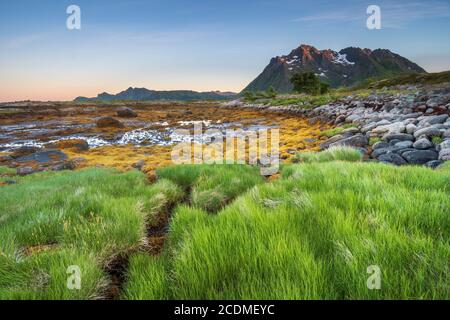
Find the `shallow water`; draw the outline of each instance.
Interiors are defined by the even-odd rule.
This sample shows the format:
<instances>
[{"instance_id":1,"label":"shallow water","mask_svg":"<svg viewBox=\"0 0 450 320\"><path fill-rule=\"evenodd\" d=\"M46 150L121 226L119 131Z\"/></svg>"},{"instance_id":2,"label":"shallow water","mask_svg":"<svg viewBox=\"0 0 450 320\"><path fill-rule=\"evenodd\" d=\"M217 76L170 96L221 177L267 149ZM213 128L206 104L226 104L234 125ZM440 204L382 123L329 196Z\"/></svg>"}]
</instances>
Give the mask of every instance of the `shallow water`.
<instances>
[{"instance_id":1,"label":"shallow water","mask_svg":"<svg viewBox=\"0 0 450 320\"><path fill-rule=\"evenodd\" d=\"M176 121L172 125L165 121L149 123L142 121L128 120L123 122L127 128L133 129L122 133L118 133L112 138L107 138L101 133L94 133L89 130L95 128L95 124L87 124L73 123L66 121L40 121L0 126L0 151L8 151L25 146L43 147L48 144L63 140L74 139L86 140L90 148L113 145L153 146L151 145L166 146L176 143L184 142L211 143L218 134L236 137L245 135L250 131L274 128L274 126L255 124L245 126L239 122L227 122L207 120L197 121ZM66 133L71 131L82 131L78 133ZM195 136L194 129L199 130Z\"/></svg>"}]
</instances>

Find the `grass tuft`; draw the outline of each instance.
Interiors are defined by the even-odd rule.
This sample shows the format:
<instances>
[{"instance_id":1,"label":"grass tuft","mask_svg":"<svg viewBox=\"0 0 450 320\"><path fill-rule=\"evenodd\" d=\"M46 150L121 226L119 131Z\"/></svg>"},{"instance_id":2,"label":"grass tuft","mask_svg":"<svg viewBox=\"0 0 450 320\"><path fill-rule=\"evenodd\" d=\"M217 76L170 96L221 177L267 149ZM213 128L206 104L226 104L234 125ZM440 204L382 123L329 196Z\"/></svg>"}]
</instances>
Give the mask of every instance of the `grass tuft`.
<instances>
[{"instance_id":1,"label":"grass tuft","mask_svg":"<svg viewBox=\"0 0 450 320\"><path fill-rule=\"evenodd\" d=\"M343 146L333 147L321 152L315 152L297 153L293 160L294 163L305 162L307 163L316 162L345 161L353 162L362 161L363 156L362 152L354 148Z\"/></svg>"}]
</instances>

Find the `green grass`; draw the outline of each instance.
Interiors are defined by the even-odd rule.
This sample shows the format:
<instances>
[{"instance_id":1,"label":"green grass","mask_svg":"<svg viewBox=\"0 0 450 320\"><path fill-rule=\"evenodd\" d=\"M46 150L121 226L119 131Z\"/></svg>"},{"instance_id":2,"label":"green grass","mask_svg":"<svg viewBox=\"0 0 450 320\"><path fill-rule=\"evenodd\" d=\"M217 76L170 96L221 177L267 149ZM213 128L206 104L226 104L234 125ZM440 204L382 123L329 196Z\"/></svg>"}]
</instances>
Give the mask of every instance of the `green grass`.
<instances>
[{"instance_id":1,"label":"green grass","mask_svg":"<svg viewBox=\"0 0 450 320\"><path fill-rule=\"evenodd\" d=\"M437 145L443 142L445 140L442 137L438 136L433 136L431 140L433 143L433 144Z\"/></svg>"},{"instance_id":2,"label":"green grass","mask_svg":"<svg viewBox=\"0 0 450 320\"><path fill-rule=\"evenodd\" d=\"M419 167L394 167L376 163L329 162L292 165L284 167L281 179L269 184L257 185L213 217L200 209L184 205L177 208L171 225L169 244L163 263L151 260L143 270L157 279L154 284L148 280L144 289L150 298L194 299L449 299L448 285L450 278L448 263L450 255L449 237L450 223L450 174ZM381 273L381 290L369 290L366 285L368 266L379 266ZM145 279L134 274L134 279Z\"/></svg>"},{"instance_id":3,"label":"green grass","mask_svg":"<svg viewBox=\"0 0 450 320\"><path fill-rule=\"evenodd\" d=\"M363 154L358 150L350 147L342 146L337 147L332 147L324 151L320 152L309 152L297 153L291 161L295 163L304 162L310 163L311 162L325 162L336 161L336 160L353 162L362 160Z\"/></svg>"},{"instance_id":4,"label":"green grass","mask_svg":"<svg viewBox=\"0 0 450 320\"><path fill-rule=\"evenodd\" d=\"M181 199L183 195L181 189L169 181L163 180L152 186L147 186L144 175L136 171L121 173L114 170L89 169L73 173L66 172L37 174L20 178L19 184L1 188L0 201L2 208L0 215L0 299L86 299L103 297L109 280L103 269L116 257L125 255L141 246L142 241L146 235L146 222L161 208ZM67 279L66 269L72 265L80 266L82 273L82 290L69 290L66 285Z\"/></svg>"},{"instance_id":5,"label":"green grass","mask_svg":"<svg viewBox=\"0 0 450 320\"><path fill-rule=\"evenodd\" d=\"M423 167L398 167L377 163L360 162L361 154L352 148L334 148L317 154L302 154L297 157L302 163L283 166L280 179L264 183L257 168L240 165L175 166L158 170L159 181L152 185L146 184L144 176L136 171L121 173L114 170L92 169L75 172L45 173L18 178L19 184L0 188L0 299L92 299L104 297L110 279L104 270L106 265L117 256L128 255L129 261L121 298L126 299L449 299L450 217L450 172L448 162L435 170ZM163 252L155 257L140 249L146 234L146 226L156 214L175 206ZM66 269L71 265L79 265L82 271L82 290L68 290ZM369 290L366 285L368 277L367 268L374 265L381 269L381 290ZM49 244L50 249L29 254L30 249Z\"/></svg>"},{"instance_id":6,"label":"green grass","mask_svg":"<svg viewBox=\"0 0 450 320\"><path fill-rule=\"evenodd\" d=\"M257 167L252 167L244 165L181 165L161 169L157 171L158 176L172 181L186 190L191 190L190 201L192 205L213 213L218 211L237 196L257 184L264 182L264 180L261 176Z\"/></svg>"},{"instance_id":7,"label":"green grass","mask_svg":"<svg viewBox=\"0 0 450 320\"><path fill-rule=\"evenodd\" d=\"M5 175L12 176L10 175L15 175L16 171L15 169L10 168L2 166L0 166L0 176Z\"/></svg>"}]
</instances>

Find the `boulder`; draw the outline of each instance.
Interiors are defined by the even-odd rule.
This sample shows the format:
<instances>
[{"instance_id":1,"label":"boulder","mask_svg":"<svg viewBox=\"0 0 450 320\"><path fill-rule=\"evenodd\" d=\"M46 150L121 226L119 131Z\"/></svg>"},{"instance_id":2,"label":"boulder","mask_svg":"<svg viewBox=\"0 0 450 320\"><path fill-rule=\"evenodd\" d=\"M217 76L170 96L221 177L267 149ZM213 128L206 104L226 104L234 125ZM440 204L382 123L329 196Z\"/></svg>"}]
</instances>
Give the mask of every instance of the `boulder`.
<instances>
[{"instance_id":1,"label":"boulder","mask_svg":"<svg viewBox=\"0 0 450 320\"><path fill-rule=\"evenodd\" d=\"M440 160L433 160L428 162L424 165L427 167L434 169L436 168L444 162Z\"/></svg>"},{"instance_id":2,"label":"boulder","mask_svg":"<svg viewBox=\"0 0 450 320\"><path fill-rule=\"evenodd\" d=\"M132 167L139 170L143 170L142 169L146 164L145 160L139 160L139 161L133 164Z\"/></svg>"},{"instance_id":3,"label":"boulder","mask_svg":"<svg viewBox=\"0 0 450 320\"><path fill-rule=\"evenodd\" d=\"M412 134L418 129L416 125L412 124L407 124L406 127L406 131L408 134Z\"/></svg>"},{"instance_id":4,"label":"boulder","mask_svg":"<svg viewBox=\"0 0 450 320\"><path fill-rule=\"evenodd\" d=\"M18 148L14 150L13 151L11 155L10 153L10 157L15 159L32 154L40 150L41 149L37 147L25 146L23 147Z\"/></svg>"},{"instance_id":5,"label":"boulder","mask_svg":"<svg viewBox=\"0 0 450 320\"><path fill-rule=\"evenodd\" d=\"M416 150L414 151L408 151L402 154L403 158L404 157L408 163L415 164L424 164L430 161L438 159L438 155L436 151L430 150Z\"/></svg>"},{"instance_id":6,"label":"boulder","mask_svg":"<svg viewBox=\"0 0 450 320\"><path fill-rule=\"evenodd\" d=\"M389 147L389 144L383 141L379 141L375 143L374 143L372 147L372 150L375 150Z\"/></svg>"},{"instance_id":7,"label":"boulder","mask_svg":"<svg viewBox=\"0 0 450 320\"><path fill-rule=\"evenodd\" d=\"M36 172L36 170L31 167L27 166L23 167L19 167L17 170L17 175L22 176L28 175Z\"/></svg>"},{"instance_id":8,"label":"boulder","mask_svg":"<svg viewBox=\"0 0 450 320\"><path fill-rule=\"evenodd\" d=\"M103 128L104 127L109 127L122 128L125 126L120 121L112 117L102 117L98 119L96 123L97 127Z\"/></svg>"},{"instance_id":9,"label":"boulder","mask_svg":"<svg viewBox=\"0 0 450 320\"><path fill-rule=\"evenodd\" d=\"M59 150L45 150L37 152L36 152L32 154L15 159L19 162L24 162L35 161L39 163L44 164L53 162L58 161L63 161L67 159L67 155L61 151Z\"/></svg>"},{"instance_id":10,"label":"boulder","mask_svg":"<svg viewBox=\"0 0 450 320\"><path fill-rule=\"evenodd\" d=\"M363 148L367 146L369 141L367 137L361 134L358 134L335 142L331 144L330 143L330 147L339 146L341 146L362 147Z\"/></svg>"},{"instance_id":11,"label":"boulder","mask_svg":"<svg viewBox=\"0 0 450 320\"><path fill-rule=\"evenodd\" d=\"M434 127L425 127L427 128L418 129L418 130L414 132L414 137L418 138L422 136L426 136L430 138L434 136L439 136L441 135L441 131L438 129Z\"/></svg>"},{"instance_id":12,"label":"boulder","mask_svg":"<svg viewBox=\"0 0 450 320\"><path fill-rule=\"evenodd\" d=\"M413 142L411 141L399 141L401 142L397 142L394 146L396 147L405 148L409 148L413 146Z\"/></svg>"},{"instance_id":13,"label":"boulder","mask_svg":"<svg viewBox=\"0 0 450 320\"><path fill-rule=\"evenodd\" d=\"M447 129L444 133L444 135L443 133L444 138L450 138L450 129Z\"/></svg>"},{"instance_id":14,"label":"boulder","mask_svg":"<svg viewBox=\"0 0 450 320\"><path fill-rule=\"evenodd\" d=\"M427 139L425 137L414 142L413 147L416 149L424 150L433 147L433 143Z\"/></svg>"},{"instance_id":15,"label":"boulder","mask_svg":"<svg viewBox=\"0 0 450 320\"><path fill-rule=\"evenodd\" d=\"M381 148L374 150L371 154L372 157L374 158L378 158L380 156L389 152L394 148L392 147L387 147L385 148Z\"/></svg>"},{"instance_id":16,"label":"boulder","mask_svg":"<svg viewBox=\"0 0 450 320\"><path fill-rule=\"evenodd\" d=\"M392 163L396 165L403 165L408 163L399 155L394 153L388 153L381 155L378 159L379 161L388 163Z\"/></svg>"},{"instance_id":17,"label":"boulder","mask_svg":"<svg viewBox=\"0 0 450 320\"><path fill-rule=\"evenodd\" d=\"M54 171L69 170L73 170L76 168L76 164L74 162L70 161L65 161L67 162L58 163L54 165L50 166L50 170Z\"/></svg>"},{"instance_id":18,"label":"boulder","mask_svg":"<svg viewBox=\"0 0 450 320\"><path fill-rule=\"evenodd\" d=\"M78 151L86 151L89 149L89 145L86 140L80 139L68 139L66 140L61 140L48 145L47 146L52 148L63 149L74 149Z\"/></svg>"},{"instance_id":19,"label":"boulder","mask_svg":"<svg viewBox=\"0 0 450 320\"><path fill-rule=\"evenodd\" d=\"M444 114L441 115L431 116L426 117L422 120L419 122L419 126L423 126L426 124L430 125L437 124L441 124L445 122L449 117L448 115Z\"/></svg>"},{"instance_id":20,"label":"boulder","mask_svg":"<svg viewBox=\"0 0 450 320\"><path fill-rule=\"evenodd\" d=\"M388 141L394 140L405 141L413 141L414 139L413 135L404 133L388 133L383 136L382 139Z\"/></svg>"},{"instance_id":21,"label":"boulder","mask_svg":"<svg viewBox=\"0 0 450 320\"><path fill-rule=\"evenodd\" d=\"M372 133L378 134L387 133L401 133L405 131L405 125L402 123L404 122L395 122L395 123L383 125L377 127L372 130Z\"/></svg>"},{"instance_id":22,"label":"boulder","mask_svg":"<svg viewBox=\"0 0 450 320\"><path fill-rule=\"evenodd\" d=\"M450 149L443 149L439 152L439 156L438 159L442 161L449 161L450 159Z\"/></svg>"},{"instance_id":23,"label":"boulder","mask_svg":"<svg viewBox=\"0 0 450 320\"><path fill-rule=\"evenodd\" d=\"M138 116L136 112L132 109L127 107L123 107L117 110L117 116L122 117L136 117Z\"/></svg>"},{"instance_id":24,"label":"boulder","mask_svg":"<svg viewBox=\"0 0 450 320\"><path fill-rule=\"evenodd\" d=\"M345 138L343 135L342 135L339 134L332 137L325 142L320 145L321 150L324 150L328 148L331 144L337 141L341 140Z\"/></svg>"}]
</instances>

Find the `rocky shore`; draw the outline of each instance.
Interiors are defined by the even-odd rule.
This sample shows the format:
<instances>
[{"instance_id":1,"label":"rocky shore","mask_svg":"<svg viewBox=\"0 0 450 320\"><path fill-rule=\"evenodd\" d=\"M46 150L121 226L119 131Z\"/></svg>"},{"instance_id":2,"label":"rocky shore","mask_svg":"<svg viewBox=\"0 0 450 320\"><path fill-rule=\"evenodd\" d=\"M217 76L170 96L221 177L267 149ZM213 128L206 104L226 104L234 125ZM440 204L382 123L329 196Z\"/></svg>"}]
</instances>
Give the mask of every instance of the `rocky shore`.
<instances>
[{"instance_id":1,"label":"rocky shore","mask_svg":"<svg viewBox=\"0 0 450 320\"><path fill-rule=\"evenodd\" d=\"M434 168L446 161L450 160L450 84L431 86L398 86L384 92L375 92L363 97L350 95L332 103L316 107L312 109L304 109L294 106L272 106L253 104L247 104L237 101L224 104L225 107L236 107L297 114L307 117L311 124L319 122L348 127L321 145L322 150L330 147L346 145L361 149L369 158L398 165L413 164L425 165Z\"/></svg>"}]
</instances>

